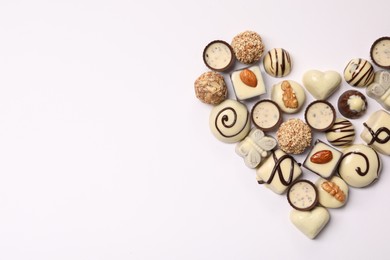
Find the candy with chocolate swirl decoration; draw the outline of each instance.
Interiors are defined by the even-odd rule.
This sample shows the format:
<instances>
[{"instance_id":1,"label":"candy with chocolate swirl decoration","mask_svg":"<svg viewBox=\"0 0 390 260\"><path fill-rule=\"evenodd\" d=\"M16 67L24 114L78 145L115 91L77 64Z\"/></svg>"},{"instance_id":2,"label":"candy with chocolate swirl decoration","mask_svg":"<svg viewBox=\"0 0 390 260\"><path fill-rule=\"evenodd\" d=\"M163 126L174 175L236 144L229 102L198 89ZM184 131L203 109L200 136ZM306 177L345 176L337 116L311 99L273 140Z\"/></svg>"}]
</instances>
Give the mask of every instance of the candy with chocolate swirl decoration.
<instances>
[{"instance_id":1,"label":"candy with chocolate swirl decoration","mask_svg":"<svg viewBox=\"0 0 390 260\"><path fill-rule=\"evenodd\" d=\"M370 146L380 153L387 155L390 155L390 114L383 110L379 110L374 112L364 124L364 129L361 134L361 138Z\"/></svg>"},{"instance_id":2,"label":"candy with chocolate swirl decoration","mask_svg":"<svg viewBox=\"0 0 390 260\"><path fill-rule=\"evenodd\" d=\"M364 59L358 58L356 59L352 59L347 65L344 70L344 77L346 82L352 86L359 87L365 87L369 85L374 79L374 71L373 67L370 62Z\"/></svg>"},{"instance_id":3,"label":"candy with chocolate swirl decoration","mask_svg":"<svg viewBox=\"0 0 390 260\"><path fill-rule=\"evenodd\" d=\"M379 177L382 166L381 161L378 155L375 150L366 145L361 144L357 144L348 147L343 150L344 155L343 155L338 169L338 173L343 180L349 185L353 187L360 188L365 187L371 184L376 181Z\"/></svg>"},{"instance_id":4,"label":"candy with chocolate swirl decoration","mask_svg":"<svg viewBox=\"0 0 390 260\"><path fill-rule=\"evenodd\" d=\"M352 124L349 120L342 118L337 118L335 122L332 127L330 129L326 131L326 137L329 143L337 147L343 147L348 145L352 143L355 137L355 132L354 128Z\"/></svg>"},{"instance_id":5,"label":"candy with chocolate swirl decoration","mask_svg":"<svg viewBox=\"0 0 390 260\"><path fill-rule=\"evenodd\" d=\"M250 122L249 113L245 105L239 102L234 100L229 99L224 101L220 104L214 107L211 112L209 120L210 129L214 136L219 140L223 142L230 143L235 143L243 139L248 133L250 129Z\"/></svg>"}]
</instances>

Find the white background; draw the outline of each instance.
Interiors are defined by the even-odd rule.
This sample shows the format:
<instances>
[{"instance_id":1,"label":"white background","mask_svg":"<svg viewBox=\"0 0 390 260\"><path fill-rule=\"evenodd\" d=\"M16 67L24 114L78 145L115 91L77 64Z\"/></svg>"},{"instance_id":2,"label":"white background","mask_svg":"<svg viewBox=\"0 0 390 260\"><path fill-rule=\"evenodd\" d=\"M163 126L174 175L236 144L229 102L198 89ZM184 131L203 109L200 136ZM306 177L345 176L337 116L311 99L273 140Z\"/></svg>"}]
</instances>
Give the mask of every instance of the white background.
<instances>
[{"instance_id":1,"label":"white background","mask_svg":"<svg viewBox=\"0 0 390 260\"><path fill-rule=\"evenodd\" d=\"M313 257L317 259L386 259L390 250L389 241L390 198L389 157L381 156L384 166L380 181L371 187L362 189L351 189L349 201L344 208L331 210L331 221L316 240L309 240L289 222L290 207L285 197L277 195L256 183L253 170L248 169L234 151L234 145L221 143L210 134L208 118L211 107L196 99L193 87L194 80L207 69L201 57L204 46L212 40L219 39L229 42L236 34L249 29L261 34L267 49L282 47L289 51L294 63L293 71L287 78L300 82L304 72L310 69L342 71L350 59L358 57L369 59L369 48L375 39L390 34L389 1L308 1L148 1L22 1L0 0L0 259L307 259ZM361 131L361 123L380 106L369 98L369 111L362 119L353 121L359 135ZM267 89L280 80L263 73ZM343 81L341 89L329 100L334 103L343 90L352 89ZM316 176L305 170L304 177L315 181ZM302 113L293 116L302 118ZM308 94L308 102L313 98Z\"/></svg>"}]
</instances>

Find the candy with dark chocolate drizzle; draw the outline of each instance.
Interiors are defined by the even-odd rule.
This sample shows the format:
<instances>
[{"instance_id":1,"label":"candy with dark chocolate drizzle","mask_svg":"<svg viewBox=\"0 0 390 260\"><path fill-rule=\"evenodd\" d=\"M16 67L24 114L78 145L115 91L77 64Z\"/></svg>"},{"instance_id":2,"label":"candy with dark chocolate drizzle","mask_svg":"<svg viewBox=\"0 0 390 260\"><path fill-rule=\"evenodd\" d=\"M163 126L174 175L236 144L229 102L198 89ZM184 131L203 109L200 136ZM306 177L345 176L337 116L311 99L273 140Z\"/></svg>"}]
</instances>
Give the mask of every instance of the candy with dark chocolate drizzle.
<instances>
[{"instance_id":1,"label":"candy with dark chocolate drizzle","mask_svg":"<svg viewBox=\"0 0 390 260\"><path fill-rule=\"evenodd\" d=\"M375 132L365 123L362 124L367 128L367 129L371 135L372 137L372 138L368 144L368 145L372 145L375 142L382 144L383 144L387 143L390 139L390 129L389 129L386 127L382 127L378 128ZM379 135L383 132L384 132L388 135L384 138L379 138Z\"/></svg>"}]
</instances>

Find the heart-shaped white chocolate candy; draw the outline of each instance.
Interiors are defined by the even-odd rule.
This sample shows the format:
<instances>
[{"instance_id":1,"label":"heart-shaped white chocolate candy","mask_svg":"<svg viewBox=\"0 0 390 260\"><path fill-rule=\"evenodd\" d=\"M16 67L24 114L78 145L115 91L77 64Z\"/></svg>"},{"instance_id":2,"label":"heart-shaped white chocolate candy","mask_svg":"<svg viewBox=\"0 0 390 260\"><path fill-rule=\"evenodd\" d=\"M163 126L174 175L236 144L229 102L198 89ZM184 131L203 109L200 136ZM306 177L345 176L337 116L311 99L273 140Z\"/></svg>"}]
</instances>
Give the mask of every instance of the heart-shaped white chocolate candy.
<instances>
[{"instance_id":1,"label":"heart-shaped white chocolate candy","mask_svg":"<svg viewBox=\"0 0 390 260\"><path fill-rule=\"evenodd\" d=\"M303 84L307 90L311 93L313 97L319 100L325 100L339 88L342 79L339 73L334 71L329 71L323 72L316 70L308 70L303 76Z\"/></svg>"},{"instance_id":2,"label":"heart-shaped white chocolate candy","mask_svg":"<svg viewBox=\"0 0 390 260\"><path fill-rule=\"evenodd\" d=\"M311 239L314 239L326 225L329 221L330 215L327 209L322 207L317 207L310 211L300 211L293 209L290 214L290 219L293 224L304 234Z\"/></svg>"}]
</instances>

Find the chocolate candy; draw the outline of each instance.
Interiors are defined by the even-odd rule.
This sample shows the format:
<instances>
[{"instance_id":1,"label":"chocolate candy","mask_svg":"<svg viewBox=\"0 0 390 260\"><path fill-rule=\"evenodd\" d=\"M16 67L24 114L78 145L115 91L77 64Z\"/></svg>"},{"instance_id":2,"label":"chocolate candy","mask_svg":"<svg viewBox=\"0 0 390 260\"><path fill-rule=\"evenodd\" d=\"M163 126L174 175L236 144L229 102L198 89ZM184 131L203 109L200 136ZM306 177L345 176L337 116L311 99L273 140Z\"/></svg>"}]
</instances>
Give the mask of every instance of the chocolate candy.
<instances>
[{"instance_id":1,"label":"chocolate candy","mask_svg":"<svg viewBox=\"0 0 390 260\"><path fill-rule=\"evenodd\" d=\"M303 166L304 167L313 172L324 178L328 178L334 174L338 166L342 156L342 153L334 148L319 140L317 140L314 145L312 149L304 161Z\"/></svg>"},{"instance_id":2,"label":"chocolate candy","mask_svg":"<svg viewBox=\"0 0 390 260\"><path fill-rule=\"evenodd\" d=\"M224 79L222 75L216 72L205 72L195 81L194 85L196 97L201 101L208 104L216 105L220 103L226 99L227 95L227 88Z\"/></svg>"},{"instance_id":3,"label":"chocolate candy","mask_svg":"<svg viewBox=\"0 0 390 260\"><path fill-rule=\"evenodd\" d=\"M357 58L359 59L352 59L347 65L344 70L344 78L346 82L352 86L359 87L365 87L367 86L373 81L374 77L374 72L373 67L370 62L366 61L368 60Z\"/></svg>"},{"instance_id":4,"label":"chocolate candy","mask_svg":"<svg viewBox=\"0 0 390 260\"><path fill-rule=\"evenodd\" d=\"M253 66L246 68L235 71L231 75L231 79L236 96L238 100L243 100L259 96L265 93L266 91L263 79L260 70L258 66Z\"/></svg>"},{"instance_id":5,"label":"chocolate candy","mask_svg":"<svg viewBox=\"0 0 390 260\"><path fill-rule=\"evenodd\" d=\"M252 121L256 127L264 131L271 131L276 129L282 122L282 115L281 111L279 107L276 103L271 100L261 100L254 105L252 109L251 114Z\"/></svg>"},{"instance_id":6,"label":"chocolate candy","mask_svg":"<svg viewBox=\"0 0 390 260\"><path fill-rule=\"evenodd\" d=\"M316 186L311 182L307 180L299 180L295 182L289 187L287 194L287 198L289 203L294 209L302 211L308 211L312 209L317 205L318 201L318 195Z\"/></svg>"},{"instance_id":7,"label":"chocolate candy","mask_svg":"<svg viewBox=\"0 0 390 260\"><path fill-rule=\"evenodd\" d=\"M306 97L303 89L297 82L290 80L285 80L280 82L272 87L271 95L271 99L278 104L281 110L287 113L294 113L298 112L303 105Z\"/></svg>"},{"instance_id":8,"label":"chocolate candy","mask_svg":"<svg viewBox=\"0 0 390 260\"><path fill-rule=\"evenodd\" d=\"M355 119L358 118L364 114L367 108L367 101L364 95L357 91L353 90L348 90L341 95L338 100L338 108L340 112L343 116L351 119Z\"/></svg>"},{"instance_id":9,"label":"chocolate candy","mask_svg":"<svg viewBox=\"0 0 390 260\"><path fill-rule=\"evenodd\" d=\"M309 211L300 211L293 209L290 214L290 219L293 224L304 234L310 239L314 239L323 229L329 221L330 215L327 209L322 207L317 207Z\"/></svg>"},{"instance_id":10,"label":"chocolate candy","mask_svg":"<svg viewBox=\"0 0 390 260\"><path fill-rule=\"evenodd\" d=\"M234 143L239 141L243 139L247 135L250 130L250 122L249 113L245 105L237 101L228 99L213 108L210 115L209 122L210 127L211 131L215 137L219 140L223 142L230 143Z\"/></svg>"},{"instance_id":11,"label":"chocolate candy","mask_svg":"<svg viewBox=\"0 0 390 260\"><path fill-rule=\"evenodd\" d=\"M309 92L313 97L319 100L325 100L335 92L340 86L341 81L341 77L339 73L334 71L327 71L323 72L316 70L308 70L303 76L302 82L304 86Z\"/></svg>"},{"instance_id":12,"label":"chocolate candy","mask_svg":"<svg viewBox=\"0 0 390 260\"><path fill-rule=\"evenodd\" d=\"M338 208L343 206L347 202L349 189L347 184L340 177L334 176L329 180L321 178L318 179L315 184L318 190L319 202L322 206L329 208Z\"/></svg>"},{"instance_id":13,"label":"chocolate candy","mask_svg":"<svg viewBox=\"0 0 390 260\"><path fill-rule=\"evenodd\" d=\"M264 58L263 61L264 68L266 72L270 75L274 77L283 77L288 75L291 71L291 65L292 67L291 59L289 53L285 50L281 48L275 48L270 50Z\"/></svg>"},{"instance_id":14,"label":"chocolate candy","mask_svg":"<svg viewBox=\"0 0 390 260\"><path fill-rule=\"evenodd\" d=\"M338 173L343 180L350 186L360 188L365 187L371 184L376 181L379 177L381 169L381 161L376 151L368 146L361 144L357 144L348 147L343 150L343 154L342 159L338 168Z\"/></svg>"},{"instance_id":15,"label":"chocolate candy","mask_svg":"<svg viewBox=\"0 0 390 260\"><path fill-rule=\"evenodd\" d=\"M370 54L371 58L375 65L379 66L379 67L387 69L390 69L390 37L381 37L374 42L370 50Z\"/></svg>"},{"instance_id":16,"label":"chocolate candy","mask_svg":"<svg viewBox=\"0 0 390 260\"><path fill-rule=\"evenodd\" d=\"M253 31L247 31L240 33L233 38L231 45L235 54L236 58L241 62L245 64L251 64L255 62L260 60L264 50L264 45L261 36L257 33Z\"/></svg>"},{"instance_id":17,"label":"chocolate candy","mask_svg":"<svg viewBox=\"0 0 390 260\"><path fill-rule=\"evenodd\" d=\"M326 131L326 137L329 143L333 145L333 146L342 147L349 145L352 143L355 137L355 132L354 128L352 124L349 120L342 118L337 118L335 122L331 128L330 129Z\"/></svg>"},{"instance_id":18,"label":"chocolate candy","mask_svg":"<svg viewBox=\"0 0 390 260\"><path fill-rule=\"evenodd\" d=\"M278 194L282 194L293 182L297 178L303 173L299 165L292 156L285 153L279 149L272 152L270 156L260 165L256 172L256 178L259 184L264 184L268 188Z\"/></svg>"},{"instance_id":19,"label":"chocolate candy","mask_svg":"<svg viewBox=\"0 0 390 260\"><path fill-rule=\"evenodd\" d=\"M269 156L271 150L276 147L277 143L273 137L263 135L265 133L259 129L253 128L249 134L244 140L237 144L236 148L236 152L239 156L243 157L246 165L250 168L256 168L261 162L265 158Z\"/></svg>"},{"instance_id":20,"label":"chocolate candy","mask_svg":"<svg viewBox=\"0 0 390 260\"><path fill-rule=\"evenodd\" d=\"M229 44L225 42L220 40L216 40L209 43L205 48L203 52L203 59L206 66L212 70L221 72L225 71L231 67L234 63L235 58L234 55L233 50Z\"/></svg>"},{"instance_id":21,"label":"chocolate candy","mask_svg":"<svg viewBox=\"0 0 390 260\"><path fill-rule=\"evenodd\" d=\"M379 110L374 112L364 124L364 129L361 134L361 138L370 146L380 153L387 155L390 155L390 114L383 110Z\"/></svg>"},{"instance_id":22,"label":"chocolate candy","mask_svg":"<svg viewBox=\"0 0 390 260\"><path fill-rule=\"evenodd\" d=\"M366 92L368 96L374 99L385 108L385 109L390 110L390 72L382 70L382 71L375 72L374 82L373 82L366 88Z\"/></svg>"},{"instance_id":23,"label":"chocolate candy","mask_svg":"<svg viewBox=\"0 0 390 260\"><path fill-rule=\"evenodd\" d=\"M306 122L312 129L323 132L331 128L333 125L335 121L336 117L336 113L334 108L329 102L325 101L317 100L308 105L305 112L305 118Z\"/></svg>"},{"instance_id":24,"label":"chocolate candy","mask_svg":"<svg viewBox=\"0 0 390 260\"><path fill-rule=\"evenodd\" d=\"M282 123L277 132L277 138L280 149L281 149L287 153L294 154L299 154L303 153L305 149L311 145L312 137L311 131L310 127L301 120L292 118L287 121Z\"/></svg>"}]
</instances>

